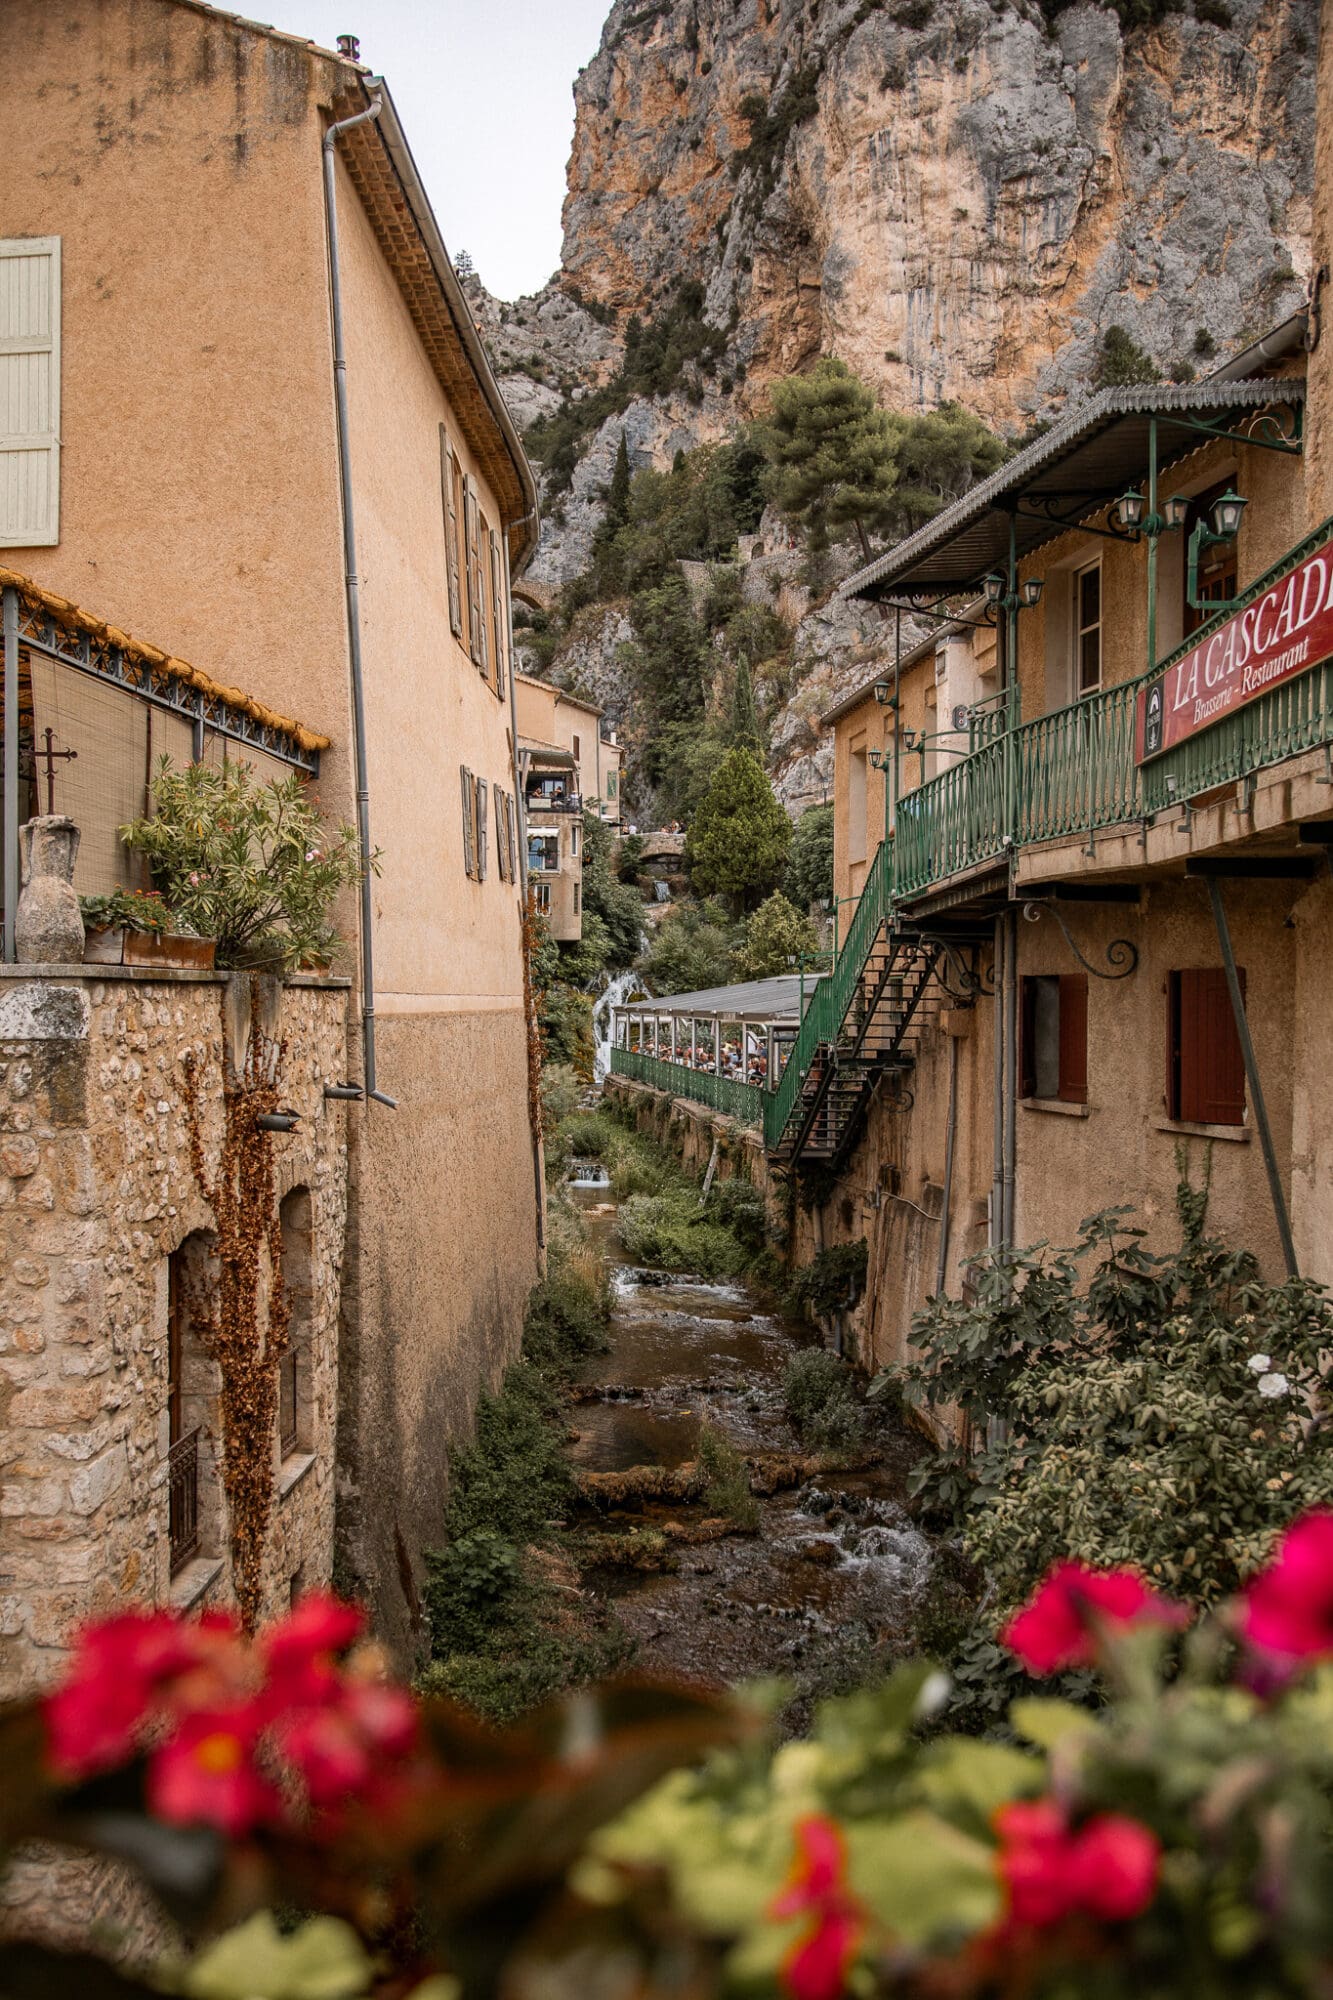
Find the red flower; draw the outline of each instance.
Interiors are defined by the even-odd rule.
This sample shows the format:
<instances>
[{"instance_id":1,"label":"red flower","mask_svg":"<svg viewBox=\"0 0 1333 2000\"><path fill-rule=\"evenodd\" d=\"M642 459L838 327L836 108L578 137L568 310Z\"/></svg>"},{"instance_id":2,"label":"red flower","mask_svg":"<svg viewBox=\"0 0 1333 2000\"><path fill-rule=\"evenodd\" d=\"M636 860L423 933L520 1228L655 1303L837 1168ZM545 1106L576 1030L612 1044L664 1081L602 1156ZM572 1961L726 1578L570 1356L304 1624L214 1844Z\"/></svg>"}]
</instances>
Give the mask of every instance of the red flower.
<instances>
[{"instance_id":1,"label":"red flower","mask_svg":"<svg viewBox=\"0 0 1333 2000\"><path fill-rule=\"evenodd\" d=\"M283 1758L300 1777L312 1805L323 1811L350 1804L368 1805L378 1801L384 1787L393 1785L403 1761L417 1748L418 1730L415 1706L404 1690L382 1684L343 1682L329 1703L297 1712L277 1729L277 1740Z\"/></svg>"},{"instance_id":2,"label":"red flower","mask_svg":"<svg viewBox=\"0 0 1333 2000\"><path fill-rule=\"evenodd\" d=\"M234 1839L278 1815L281 1803L274 1789L256 1768L254 1761L259 1719L249 1706L226 1711L196 1713L183 1720L173 1737L155 1752L149 1764L147 1794L152 1813L169 1823L181 1825L208 1824Z\"/></svg>"},{"instance_id":3,"label":"red flower","mask_svg":"<svg viewBox=\"0 0 1333 2000\"><path fill-rule=\"evenodd\" d=\"M362 1632L365 1621L363 1611L324 1593L312 1592L302 1597L290 1614L263 1634L260 1644L267 1671L270 1701L275 1714L296 1705L306 1705L326 1700L338 1685L337 1655L345 1651Z\"/></svg>"},{"instance_id":4,"label":"red flower","mask_svg":"<svg viewBox=\"0 0 1333 2000\"><path fill-rule=\"evenodd\" d=\"M166 1612L132 1611L86 1627L80 1632L67 1679L44 1704L52 1758L64 1776L80 1778L111 1767L129 1757L142 1731L172 1687L200 1661L218 1635L218 1620L191 1627ZM229 1619L225 1629L235 1632Z\"/></svg>"},{"instance_id":5,"label":"red flower","mask_svg":"<svg viewBox=\"0 0 1333 2000\"><path fill-rule=\"evenodd\" d=\"M1280 1682L1299 1670L1304 1662L1333 1655L1333 1512L1318 1510L1304 1515L1282 1537L1271 1565L1252 1580L1245 1591L1241 1615L1241 1632L1252 1648L1263 1656L1268 1677Z\"/></svg>"},{"instance_id":6,"label":"red flower","mask_svg":"<svg viewBox=\"0 0 1333 2000\"><path fill-rule=\"evenodd\" d=\"M996 1814L995 1824L1002 1841L996 1865L1006 1889L1009 1921L1036 1929L1047 1929L1076 1914L1107 1922L1125 1921L1145 1911L1155 1892L1161 1848L1153 1832L1121 1814L1098 1814L1076 1830L1070 1828L1062 1808L1052 1799L1011 1803Z\"/></svg>"},{"instance_id":7,"label":"red flower","mask_svg":"<svg viewBox=\"0 0 1333 2000\"><path fill-rule=\"evenodd\" d=\"M1047 1675L1069 1667L1091 1665L1097 1660L1102 1627L1180 1626L1188 1621L1188 1611L1152 1590L1136 1572L1128 1569L1098 1571L1080 1562L1068 1561L1052 1566L1031 1601L1012 1618L1001 1634L1002 1640L1034 1674Z\"/></svg>"},{"instance_id":8,"label":"red flower","mask_svg":"<svg viewBox=\"0 0 1333 2000\"><path fill-rule=\"evenodd\" d=\"M773 1919L808 1914L811 1924L788 1953L783 1964L784 1983L795 2000L839 2000L865 1927L863 1914L846 1886L846 1847L840 1827L828 1818L813 1816L799 1822L795 1829L797 1856L791 1877L770 1908Z\"/></svg>"}]
</instances>

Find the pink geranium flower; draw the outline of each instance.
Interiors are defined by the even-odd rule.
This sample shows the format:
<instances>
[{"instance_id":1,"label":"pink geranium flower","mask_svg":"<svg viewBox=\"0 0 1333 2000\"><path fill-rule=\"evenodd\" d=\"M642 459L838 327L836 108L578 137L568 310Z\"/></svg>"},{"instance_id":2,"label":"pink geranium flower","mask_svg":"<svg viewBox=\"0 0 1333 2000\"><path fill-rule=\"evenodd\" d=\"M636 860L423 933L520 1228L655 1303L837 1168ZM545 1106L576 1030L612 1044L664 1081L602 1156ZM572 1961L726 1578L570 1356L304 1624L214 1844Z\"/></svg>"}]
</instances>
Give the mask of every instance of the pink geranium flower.
<instances>
[{"instance_id":1,"label":"pink geranium flower","mask_svg":"<svg viewBox=\"0 0 1333 2000\"><path fill-rule=\"evenodd\" d=\"M1071 1829L1063 1809L1052 1799L1010 1803L996 1815L995 1825L1002 1841L996 1864L1006 1891L1008 1921L1035 1929L1048 1929L1077 1914L1106 1922L1123 1922L1142 1913L1153 1900L1160 1861L1160 1845L1152 1831L1124 1815L1097 1814L1078 1829Z\"/></svg>"},{"instance_id":2,"label":"pink geranium flower","mask_svg":"<svg viewBox=\"0 0 1333 2000\"><path fill-rule=\"evenodd\" d=\"M1031 1601L1012 1618L1001 1634L1002 1641L1034 1675L1049 1675L1066 1668L1095 1664L1104 1628L1153 1626L1176 1628L1189 1621L1186 1609L1152 1590L1138 1573L1129 1569L1097 1570L1076 1560L1054 1564Z\"/></svg>"},{"instance_id":3,"label":"pink geranium flower","mask_svg":"<svg viewBox=\"0 0 1333 2000\"><path fill-rule=\"evenodd\" d=\"M779 1919L800 1915L809 1917L809 1925L787 1955L783 1965L784 1984L795 2000L839 2000L865 1928L864 1915L846 1885L846 1845L839 1826L827 1817L810 1816L795 1827L797 1857L791 1878L771 1906L770 1916Z\"/></svg>"},{"instance_id":4,"label":"pink geranium flower","mask_svg":"<svg viewBox=\"0 0 1333 2000\"><path fill-rule=\"evenodd\" d=\"M1244 1594L1239 1627L1250 1647L1262 1657L1266 1678L1287 1679L1309 1661L1333 1656L1333 1512L1319 1510L1304 1515L1281 1538L1271 1564L1251 1581Z\"/></svg>"}]
</instances>

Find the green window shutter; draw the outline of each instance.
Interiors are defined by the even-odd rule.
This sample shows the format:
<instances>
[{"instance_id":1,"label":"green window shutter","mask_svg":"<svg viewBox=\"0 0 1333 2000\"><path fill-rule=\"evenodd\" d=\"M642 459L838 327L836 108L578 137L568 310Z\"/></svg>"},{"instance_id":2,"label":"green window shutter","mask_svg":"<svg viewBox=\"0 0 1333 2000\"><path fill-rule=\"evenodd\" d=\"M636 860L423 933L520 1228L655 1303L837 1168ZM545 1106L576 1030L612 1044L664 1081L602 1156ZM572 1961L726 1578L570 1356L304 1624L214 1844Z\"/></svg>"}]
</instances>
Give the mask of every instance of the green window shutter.
<instances>
[{"instance_id":1,"label":"green window shutter","mask_svg":"<svg viewBox=\"0 0 1333 2000\"><path fill-rule=\"evenodd\" d=\"M456 495L456 456L445 425L439 427L441 462L441 479L450 625L452 633L461 640L463 635L462 601L459 568L459 549Z\"/></svg>"}]
</instances>

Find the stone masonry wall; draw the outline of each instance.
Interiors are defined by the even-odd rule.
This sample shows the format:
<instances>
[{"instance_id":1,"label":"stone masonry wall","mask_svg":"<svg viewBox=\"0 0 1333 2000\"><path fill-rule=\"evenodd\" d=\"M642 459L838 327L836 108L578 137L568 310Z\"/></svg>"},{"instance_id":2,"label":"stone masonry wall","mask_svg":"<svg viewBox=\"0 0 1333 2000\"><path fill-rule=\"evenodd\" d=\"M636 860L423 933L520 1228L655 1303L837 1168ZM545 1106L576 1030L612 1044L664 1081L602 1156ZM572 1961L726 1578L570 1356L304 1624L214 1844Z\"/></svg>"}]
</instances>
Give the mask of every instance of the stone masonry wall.
<instances>
[{"instance_id":1,"label":"stone masonry wall","mask_svg":"<svg viewBox=\"0 0 1333 2000\"><path fill-rule=\"evenodd\" d=\"M223 1604L231 1599L215 1400L208 1397L210 1359L196 1353L183 1373L201 1429L199 1556L171 1578L167 1469L168 1268L172 1252L214 1221L190 1165L182 1057L194 1052L205 1157L215 1169L223 1130L223 1055L243 1052L252 993L248 977L6 967L0 979L0 1695L18 1695L46 1682L58 1668L71 1625L125 1603ZM297 1131L274 1139L279 1198L308 1189L288 1204L294 1299L293 1333L300 1344L298 1450L280 1464L275 1438L275 1497L265 1589L265 1614L284 1610L295 1590L328 1580L332 1560L337 1326L346 1204L345 1106L323 1099L323 1084L346 1075L345 983L299 979L268 993L282 1043L281 1100L302 1115Z\"/></svg>"}]
</instances>

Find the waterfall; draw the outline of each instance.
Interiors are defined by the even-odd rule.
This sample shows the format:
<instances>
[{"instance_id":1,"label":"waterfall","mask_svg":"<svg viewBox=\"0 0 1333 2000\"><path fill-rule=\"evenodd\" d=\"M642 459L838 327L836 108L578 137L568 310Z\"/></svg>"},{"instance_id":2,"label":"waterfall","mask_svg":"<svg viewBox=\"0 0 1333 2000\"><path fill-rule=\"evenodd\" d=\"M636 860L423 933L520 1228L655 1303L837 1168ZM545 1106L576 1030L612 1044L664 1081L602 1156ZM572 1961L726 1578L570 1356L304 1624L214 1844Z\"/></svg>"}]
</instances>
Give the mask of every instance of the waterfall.
<instances>
[{"instance_id":1,"label":"waterfall","mask_svg":"<svg viewBox=\"0 0 1333 2000\"><path fill-rule=\"evenodd\" d=\"M609 1071L612 1040L613 1010L622 1004L636 991L642 992L642 980L635 971L630 970L617 975L608 982L601 997L595 1005L593 1018L595 1054L594 1061L594 1081L601 1085Z\"/></svg>"}]
</instances>

